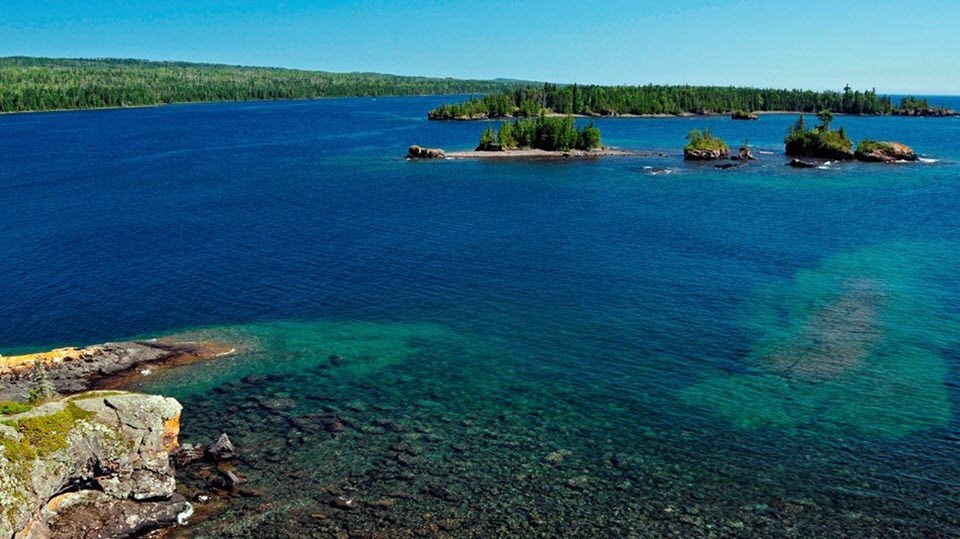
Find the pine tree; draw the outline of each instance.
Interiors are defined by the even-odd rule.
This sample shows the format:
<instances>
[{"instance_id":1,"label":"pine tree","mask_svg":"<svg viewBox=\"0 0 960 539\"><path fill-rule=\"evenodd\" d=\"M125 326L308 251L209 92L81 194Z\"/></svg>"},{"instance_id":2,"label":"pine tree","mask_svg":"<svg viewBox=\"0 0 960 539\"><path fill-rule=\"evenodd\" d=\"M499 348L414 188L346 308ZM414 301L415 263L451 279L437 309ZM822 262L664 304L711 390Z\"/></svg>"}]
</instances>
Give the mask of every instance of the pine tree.
<instances>
[{"instance_id":1,"label":"pine tree","mask_svg":"<svg viewBox=\"0 0 960 539\"><path fill-rule=\"evenodd\" d=\"M34 365L31 370L30 390L28 402L31 404L39 404L50 400L56 398L58 394L53 384L48 377L46 368L43 363L34 363Z\"/></svg>"}]
</instances>

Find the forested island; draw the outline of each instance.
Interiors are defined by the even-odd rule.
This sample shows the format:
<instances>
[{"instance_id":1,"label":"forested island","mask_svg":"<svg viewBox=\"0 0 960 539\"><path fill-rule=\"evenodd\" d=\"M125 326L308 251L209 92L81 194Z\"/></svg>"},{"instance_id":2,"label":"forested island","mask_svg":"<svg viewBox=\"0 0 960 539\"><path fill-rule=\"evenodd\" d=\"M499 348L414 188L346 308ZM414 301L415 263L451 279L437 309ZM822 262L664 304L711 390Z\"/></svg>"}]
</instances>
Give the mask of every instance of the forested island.
<instances>
[{"instance_id":1,"label":"forested island","mask_svg":"<svg viewBox=\"0 0 960 539\"><path fill-rule=\"evenodd\" d=\"M462 120L537 116L540 112L592 116L714 114L730 114L736 119L754 119L756 111L789 111L815 113L822 110L838 113L865 115L909 114L916 115L951 115L957 112L946 109L930 107L926 101L905 97L899 106L894 106L890 97L877 94L875 90L856 91L847 85L842 92L707 86L668 86L660 85L630 86L556 85L547 83L540 87L526 86L440 106L428 112L428 118L438 120Z\"/></svg>"},{"instance_id":2,"label":"forested island","mask_svg":"<svg viewBox=\"0 0 960 539\"><path fill-rule=\"evenodd\" d=\"M791 129L785 139L786 152L787 156L801 156L843 160L853 160L852 141L847 137L843 126L836 130L830 128L834 116L829 111L825 110L818 113L819 123L811 129L807 129L804 116L800 115L797 121Z\"/></svg>"},{"instance_id":3,"label":"forested island","mask_svg":"<svg viewBox=\"0 0 960 539\"><path fill-rule=\"evenodd\" d=\"M601 132L591 123L581 128L577 128L572 116L562 117L547 117L543 113L535 119L518 119L513 122L503 122L495 133L491 124L481 134L477 151L499 151L515 149L538 149L546 151L591 150L601 147Z\"/></svg>"},{"instance_id":4,"label":"forested island","mask_svg":"<svg viewBox=\"0 0 960 539\"><path fill-rule=\"evenodd\" d=\"M14 112L154 105L187 102L293 99L328 97L485 93L504 91L531 83L511 80L468 80L388 75L372 73L336 73L275 68L250 67L180 62L163 62L123 59L67 59L8 57L0 59L0 112Z\"/></svg>"}]
</instances>

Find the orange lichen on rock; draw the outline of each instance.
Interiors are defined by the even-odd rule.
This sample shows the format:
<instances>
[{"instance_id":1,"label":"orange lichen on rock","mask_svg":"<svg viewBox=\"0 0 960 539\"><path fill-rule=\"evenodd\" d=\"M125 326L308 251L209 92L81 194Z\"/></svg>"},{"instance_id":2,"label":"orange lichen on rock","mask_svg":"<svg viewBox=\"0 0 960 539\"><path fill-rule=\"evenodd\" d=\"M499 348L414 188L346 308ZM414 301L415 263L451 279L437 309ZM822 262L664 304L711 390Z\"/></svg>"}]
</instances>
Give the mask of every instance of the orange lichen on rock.
<instances>
[{"instance_id":1,"label":"orange lichen on rock","mask_svg":"<svg viewBox=\"0 0 960 539\"><path fill-rule=\"evenodd\" d=\"M178 439L180 427L180 422L181 414L177 413L175 416L164 421L163 427L162 444L163 448L168 452L172 452L179 447L179 443Z\"/></svg>"},{"instance_id":2,"label":"orange lichen on rock","mask_svg":"<svg viewBox=\"0 0 960 539\"><path fill-rule=\"evenodd\" d=\"M35 364L41 363L47 366L67 362L81 360L103 352L102 346L92 346L83 348L73 347L58 348L50 351L14 356L0 356L0 374L12 374L28 370Z\"/></svg>"}]
</instances>

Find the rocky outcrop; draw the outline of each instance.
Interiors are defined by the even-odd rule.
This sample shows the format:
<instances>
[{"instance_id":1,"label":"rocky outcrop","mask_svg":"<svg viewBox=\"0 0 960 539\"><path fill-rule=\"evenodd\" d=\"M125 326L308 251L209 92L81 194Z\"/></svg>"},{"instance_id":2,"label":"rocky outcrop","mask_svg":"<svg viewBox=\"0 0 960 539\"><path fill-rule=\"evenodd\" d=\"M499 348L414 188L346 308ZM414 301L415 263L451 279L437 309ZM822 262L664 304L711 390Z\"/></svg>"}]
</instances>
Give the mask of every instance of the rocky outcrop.
<instances>
[{"instance_id":1,"label":"rocky outcrop","mask_svg":"<svg viewBox=\"0 0 960 539\"><path fill-rule=\"evenodd\" d=\"M738 150L738 155L731 157L731 159L736 160L745 161L756 160L752 153L749 147L743 146Z\"/></svg>"},{"instance_id":2,"label":"rocky outcrop","mask_svg":"<svg viewBox=\"0 0 960 539\"><path fill-rule=\"evenodd\" d=\"M900 161L916 161L919 159L917 155L909 146L896 142L880 142L865 140L859 144L855 153L855 158L860 161L869 162L877 162L888 163Z\"/></svg>"},{"instance_id":3,"label":"rocky outcrop","mask_svg":"<svg viewBox=\"0 0 960 539\"><path fill-rule=\"evenodd\" d=\"M137 367L149 365L184 357L201 359L218 355L222 353L217 346L206 343L174 343L155 341L109 343L79 348L63 348L41 353L16 356L0 357L0 400L25 401L29 396L31 381L31 372L35 365L42 364L45 368L47 378L57 391L64 394L70 394L88 390L97 387L99 382Z\"/></svg>"},{"instance_id":4,"label":"rocky outcrop","mask_svg":"<svg viewBox=\"0 0 960 539\"><path fill-rule=\"evenodd\" d=\"M902 116L925 117L951 117L960 116L960 112L953 109L939 108L927 107L929 108L923 108L903 109L899 108L892 111L892 115Z\"/></svg>"},{"instance_id":5,"label":"rocky outcrop","mask_svg":"<svg viewBox=\"0 0 960 539\"><path fill-rule=\"evenodd\" d=\"M36 538L97 537L129 537L177 522L178 517L189 512L190 505L174 492L176 484L169 454L178 446L180 404L172 398L121 392L89 392L46 404L20 414L3 416L0 422L0 537Z\"/></svg>"},{"instance_id":6,"label":"rocky outcrop","mask_svg":"<svg viewBox=\"0 0 960 539\"><path fill-rule=\"evenodd\" d=\"M788 163L788 166L799 168L815 168L817 165L814 163L803 161L799 159L793 159Z\"/></svg>"},{"instance_id":7,"label":"rocky outcrop","mask_svg":"<svg viewBox=\"0 0 960 539\"><path fill-rule=\"evenodd\" d=\"M684 149L684 160L711 160L728 159L730 156L730 152L729 148L719 148L715 149Z\"/></svg>"},{"instance_id":8,"label":"rocky outcrop","mask_svg":"<svg viewBox=\"0 0 960 539\"><path fill-rule=\"evenodd\" d=\"M408 150L407 159L441 159L445 158L445 150L438 148L426 148L415 145L411 145Z\"/></svg>"},{"instance_id":9,"label":"rocky outcrop","mask_svg":"<svg viewBox=\"0 0 960 539\"><path fill-rule=\"evenodd\" d=\"M759 116L754 112L740 111L734 111L731 115L731 119L736 120L758 120Z\"/></svg>"}]
</instances>

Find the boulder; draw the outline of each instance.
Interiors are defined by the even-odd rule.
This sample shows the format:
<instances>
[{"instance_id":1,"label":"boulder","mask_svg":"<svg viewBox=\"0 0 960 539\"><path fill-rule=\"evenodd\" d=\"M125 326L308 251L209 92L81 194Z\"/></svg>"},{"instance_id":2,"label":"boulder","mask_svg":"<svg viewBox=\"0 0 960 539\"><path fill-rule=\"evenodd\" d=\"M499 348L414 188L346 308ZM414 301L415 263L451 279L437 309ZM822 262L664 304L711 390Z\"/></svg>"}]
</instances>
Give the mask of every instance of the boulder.
<instances>
[{"instance_id":1,"label":"boulder","mask_svg":"<svg viewBox=\"0 0 960 539\"><path fill-rule=\"evenodd\" d=\"M910 147L898 142L884 142L862 141L855 152L855 158L860 161L889 163L899 161L916 161L919 159L917 155Z\"/></svg>"},{"instance_id":2,"label":"boulder","mask_svg":"<svg viewBox=\"0 0 960 539\"><path fill-rule=\"evenodd\" d=\"M69 522L82 522L86 529L110 530L104 537L125 537L175 523L178 515L189 510L189 504L174 495L175 480L169 454L177 448L181 407L176 400L157 396L118 392L91 392L41 405L27 412L6 416L3 421L11 428L0 431L0 517L0 537L76 537L68 526Z\"/></svg>"},{"instance_id":3,"label":"boulder","mask_svg":"<svg viewBox=\"0 0 960 539\"><path fill-rule=\"evenodd\" d=\"M684 149L684 160L711 160L728 159L730 156L730 150L726 147L721 149L705 149L701 150L689 149Z\"/></svg>"},{"instance_id":4,"label":"boulder","mask_svg":"<svg viewBox=\"0 0 960 539\"><path fill-rule=\"evenodd\" d=\"M792 159L788 164L788 166L799 168L815 168L817 165L814 163L803 161L799 159Z\"/></svg>"},{"instance_id":5,"label":"boulder","mask_svg":"<svg viewBox=\"0 0 960 539\"><path fill-rule=\"evenodd\" d=\"M445 152L443 149L435 148L426 148L415 145L409 146L407 158L410 159L440 159L445 158Z\"/></svg>"},{"instance_id":6,"label":"boulder","mask_svg":"<svg viewBox=\"0 0 960 539\"><path fill-rule=\"evenodd\" d=\"M222 433L217 440L208 447L204 453L210 460L217 461L229 460L235 458L236 454L234 446L226 433Z\"/></svg>"},{"instance_id":7,"label":"boulder","mask_svg":"<svg viewBox=\"0 0 960 539\"><path fill-rule=\"evenodd\" d=\"M752 153L749 147L744 146L739 149L738 155L730 157L734 160L746 161L751 160L756 160Z\"/></svg>"}]
</instances>

